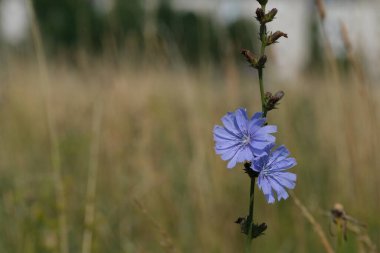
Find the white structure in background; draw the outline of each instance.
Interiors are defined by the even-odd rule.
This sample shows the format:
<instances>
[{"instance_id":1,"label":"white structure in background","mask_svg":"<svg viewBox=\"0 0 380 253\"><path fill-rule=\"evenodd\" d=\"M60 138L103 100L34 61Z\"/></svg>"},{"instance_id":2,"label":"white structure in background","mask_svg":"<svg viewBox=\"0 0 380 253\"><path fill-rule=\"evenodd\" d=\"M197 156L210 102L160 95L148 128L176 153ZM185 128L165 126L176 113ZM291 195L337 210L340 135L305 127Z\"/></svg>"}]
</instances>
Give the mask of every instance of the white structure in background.
<instances>
[{"instance_id":1,"label":"white structure in background","mask_svg":"<svg viewBox=\"0 0 380 253\"><path fill-rule=\"evenodd\" d=\"M25 4L25 0L2 0L0 3L0 24L1 36L4 40L10 44L17 44L26 38L27 34L28 26L28 18Z\"/></svg>"},{"instance_id":2,"label":"white structure in background","mask_svg":"<svg viewBox=\"0 0 380 253\"><path fill-rule=\"evenodd\" d=\"M365 61L366 67L374 78L380 78L380 71L376 68L380 62L380 21L380 1L370 0L355 1L343 0L326 0L327 18L325 22L328 37L336 55L344 54L344 49L340 33L340 22L345 23L349 30L349 35L355 51L358 55L362 55ZM270 30L280 30L288 33L289 39L281 39L282 42L270 48L275 55L276 70L283 79L292 78L302 71L308 56L308 16L314 14L314 0L284 0L278 1L274 0L269 2L268 9L275 7L279 10L276 20L269 25ZM257 2L252 0L191 0L174 0L175 6L178 9L192 10L207 13L213 16L221 22L230 22L240 17L255 17L255 11L258 6Z\"/></svg>"}]
</instances>

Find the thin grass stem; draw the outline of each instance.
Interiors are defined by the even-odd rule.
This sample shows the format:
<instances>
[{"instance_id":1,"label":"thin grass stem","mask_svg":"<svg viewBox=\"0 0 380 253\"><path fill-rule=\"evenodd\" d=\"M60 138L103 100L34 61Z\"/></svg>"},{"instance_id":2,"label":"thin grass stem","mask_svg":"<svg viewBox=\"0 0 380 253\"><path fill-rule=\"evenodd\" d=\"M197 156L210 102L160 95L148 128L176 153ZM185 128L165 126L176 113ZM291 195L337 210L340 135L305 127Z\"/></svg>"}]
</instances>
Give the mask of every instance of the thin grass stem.
<instances>
[{"instance_id":1,"label":"thin grass stem","mask_svg":"<svg viewBox=\"0 0 380 253\"><path fill-rule=\"evenodd\" d=\"M56 195L56 203L58 215L59 237L59 247L61 253L69 253L69 248L66 209L66 205L63 180L62 178L61 159L58 138L54 124L52 108L50 101L50 89L49 80L50 80L47 69L46 57L38 23L35 16L32 0L26 0L27 8L28 8L35 54L37 61L38 71L39 69L40 86L43 96L44 107L51 149L50 155L52 170L53 168L53 177Z\"/></svg>"},{"instance_id":2,"label":"thin grass stem","mask_svg":"<svg viewBox=\"0 0 380 253\"><path fill-rule=\"evenodd\" d=\"M92 130L93 138L91 146L89 164L89 169L88 176L85 213L85 227L83 236L82 247L82 253L88 253L92 252L91 250L95 218L95 209L96 189L97 177L99 154L100 143L101 127L101 123L103 115L103 102L97 102L94 106L94 112L92 126Z\"/></svg>"},{"instance_id":3,"label":"thin grass stem","mask_svg":"<svg viewBox=\"0 0 380 253\"><path fill-rule=\"evenodd\" d=\"M331 245L322 229L321 225L317 222L313 216L306 207L307 206L303 205L301 201L294 193L290 192L290 194L296 206L300 209L301 213L310 223L313 227L320 240L320 241L324 248L327 253L335 253L332 246Z\"/></svg>"},{"instance_id":4,"label":"thin grass stem","mask_svg":"<svg viewBox=\"0 0 380 253\"><path fill-rule=\"evenodd\" d=\"M246 252L247 253L252 251L252 240L253 226L252 228L253 220L254 203L254 199L255 181L255 177L251 177L250 187L250 191L249 210L249 214L247 218L247 224L249 225L249 229L247 237Z\"/></svg>"}]
</instances>

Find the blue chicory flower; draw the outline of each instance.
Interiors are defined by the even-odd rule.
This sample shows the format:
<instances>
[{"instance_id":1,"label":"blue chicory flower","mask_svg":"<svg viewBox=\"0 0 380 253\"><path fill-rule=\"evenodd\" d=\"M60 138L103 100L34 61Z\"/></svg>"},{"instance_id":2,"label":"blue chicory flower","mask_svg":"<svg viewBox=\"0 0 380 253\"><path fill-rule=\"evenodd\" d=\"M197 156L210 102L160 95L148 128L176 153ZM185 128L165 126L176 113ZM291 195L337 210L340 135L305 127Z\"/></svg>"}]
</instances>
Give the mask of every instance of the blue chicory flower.
<instances>
[{"instance_id":1,"label":"blue chicory flower","mask_svg":"<svg viewBox=\"0 0 380 253\"><path fill-rule=\"evenodd\" d=\"M250 120L248 118L246 109L240 108L233 113L228 113L221 119L224 125L224 126L215 125L214 129L215 151L225 161L229 160L227 167L232 169L238 162L251 161L256 156L263 154L267 149L267 147L275 142L275 137L270 134L277 132L277 127L273 125L264 126L266 119L261 116L263 116L262 112L255 113Z\"/></svg>"},{"instance_id":2,"label":"blue chicory flower","mask_svg":"<svg viewBox=\"0 0 380 253\"><path fill-rule=\"evenodd\" d=\"M272 152L271 150L274 146L274 144L268 147L268 152L264 154L253 159L253 160L250 168L259 173L257 184L264 194L269 204L275 202L274 191L277 193L277 198L279 202L282 199L287 199L289 195L286 190L286 188L290 189L294 189L295 185L296 178L296 174L285 171L293 167L297 164L295 158L288 157L290 154L286 147L282 145Z\"/></svg>"}]
</instances>

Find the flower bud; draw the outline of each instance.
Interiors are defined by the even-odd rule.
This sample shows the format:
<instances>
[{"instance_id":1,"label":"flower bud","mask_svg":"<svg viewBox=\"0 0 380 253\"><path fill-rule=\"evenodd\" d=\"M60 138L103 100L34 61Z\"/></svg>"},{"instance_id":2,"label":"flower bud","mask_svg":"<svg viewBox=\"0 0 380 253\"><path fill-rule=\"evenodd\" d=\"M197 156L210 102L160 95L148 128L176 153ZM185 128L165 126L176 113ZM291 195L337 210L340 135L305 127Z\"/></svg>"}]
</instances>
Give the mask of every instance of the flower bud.
<instances>
[{"instance_id":1,"label":"flower bud","mask_svg":"<svg viewBox=\"0 0 380 253\"><path fill-rule=\"evenodd\" d=\"M283 91L279 91L274 95L271 94L273 93L267 92L265 95L265 107L266 111L270 111L274 109L278 109L275 107L277 106L279 101L284 97L285 93Z\"/></svg>"},{"instance_id":2,"label":"flower bud","mask_svg":"<svg viewBox=\"0 0 380 253\"><path fill-rule=\"evenodd\" d=\"M257 8L256 13L256 18L262 25L269 22L273 21L273 20L276 15L278 11L276 8L272 9L271 11L266 14L262 8Z\"/></svg>"},{"instance_id":3,"label":"flower bud","mask_svg":"<svg viewBox=\"0 0 380 253\"><path fill-rule=\"evenodd\" d=\"M246 49L242 49L241 52L242 55L246 58L247 62L251 64L251 66L256 67L256 66L258 62L258 60L256 56L250 51Z\"/></svg>"},{"instance_id":4,"label":"flower bud","mask_svg":"<svg viewBox=\"0 0 380 253\"><path fill-rule=\"evenodd\" d=\"M266 44L269 45L274 44L272 43L277 43L277 40L282 37L288 38L287 34L284 33L280 31L276 31L275 33L271 33L267 38Z\"/></svg>"},{"instance_id":5,"label":"flower bud","mask_svg":"<svg viewBox=\"0 0 380 253\"><path fill-rule=\"evenodd\" d=\"M257 8L256 13L256 18L260 23L261 25L263 22L265 17L265 13L263 9L261 8Z\"/></svg>"},{"instance_id":6,"label":"flower bud","mask_svg":"<svg viewBox=\"0 0 380 253\"><path fill-rule=\"evenodd\" d=\"M273 20L276 15L278 11L276 8L273 8L270 12L265 15L265 22L267 23L273 21Z\"/></svg>"},{"instance_id":7,"label":"flower bud","mask_svg":"<svg viewBox=\"0 0 380 253\"><path fill-rule=\"evenodd\" d=\"M264 68L265 66L266 60L267 62L267 57L266 55L262 55L259 59L257 63L257 68Z\"/></svg>"}]
</instances>

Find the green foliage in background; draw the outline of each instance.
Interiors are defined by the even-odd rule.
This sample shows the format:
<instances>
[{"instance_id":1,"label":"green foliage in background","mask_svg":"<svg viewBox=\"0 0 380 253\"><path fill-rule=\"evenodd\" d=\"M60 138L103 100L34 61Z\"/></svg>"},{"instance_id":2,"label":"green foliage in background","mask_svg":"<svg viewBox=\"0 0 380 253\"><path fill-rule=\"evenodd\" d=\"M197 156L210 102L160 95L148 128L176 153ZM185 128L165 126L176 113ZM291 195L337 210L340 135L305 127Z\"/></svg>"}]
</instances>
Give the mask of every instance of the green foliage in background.
<instances>
[{"instance_id":1,"label":"green foliage in background","mask_svg":"<svg viewBox=\"0 0 380 253\"><path fill-rule=\"evenodd\" d=\"M116 0L113 8L111 12L108 16L109 24L111 33L111 36L114 36L119 44L123 44L123 41L128 37L134 37L139 43L139 45L142 45L143 39L144 24L145 14L144 8L141 0Z\"/></svg>"},{"instance_id":2,"label":"green foliage in background","mask_svg":"<svg viewBox=\"0 0 380 253\"><path fill-rule=\"evenodd\" d=\"M205 60L216 63L220 63L229 48L233 50L235 56L239 57L239 49L244 48L254 48L258 30L252 28L254 24L253 20L238 20L229 24L221 25L211 17L188 11L177 11L173 9L170 1L161 1L156 10L148 15L145 10L142 1L136 0L116 0L112 9L108 12L103 13L96 9L91 1L62 0L57 2L48 0L34 0L34 5L38 22L40 26L46 46L53 55L63 49L67 52L74 52L78 49L84 49L90 52L100 52L107 48L110 41L121 50L132 45L127 43L130 39L135 42L132 46L137 48L127 48L128 51L133 51L138 55L149 49L148 41L153 39L145 34L148 19L154 24L156 35L152 38L169 50L159 50L156 54L171 57L180 57L185 62L196 65Z\"/></svg>"},{"instance_id":3,"label":"green foliage in background","mask_svg":"<svg viewBox=\"0 0 380 253\"><path fill-rule=\"evenodd\" d=\"M156 16L156 21L158 28L158 34L161 40L172 47L173 44L180 54L187 62L193 63L199 63L201 59L211 59L215 61L219 60L221 58L222 50L222 43L219 37L221 33L220 29L210 17L201 16L191 12L177 12L173 10L170 4L166 1L162 1L158 8Z\"/></svg>"},{"instance_id":4,"label":"green foliage in background","mask_svg":"<svg viewBox=\"0 0 380 253\"><path fill-rule=\"evenodd\" d=\"M90 1L62 0L58 1L42 0L33 0L34 7L41 31L46 42L46 46L53 51L59 49L75 49L80 46L92 48L99 48L101 44L102 36L106 28L104 17L94 9Z\"/></svg>"},{"instance_id":5,"label":"green foliage in background","mask_svg":"<svg viewBox=\"0 0 380 253\"><path fill-rule=\"evenodd\" d=\"M137 0L127 0L129 1L119 0L115 1L114 7L110 13L103 13L95 8L91 1L62 0L58 1L42 0L35 0L33 1L37 19L47 46L53 53L60 49L71 50L75 50L79 48L85 48L91 52L102 50L104 46L103 41L110 36L114 37L117 42L124 41L128 35L135 37L141 41L144 22L144 10L141 1Z\"/></svg>"}]
</instances>

